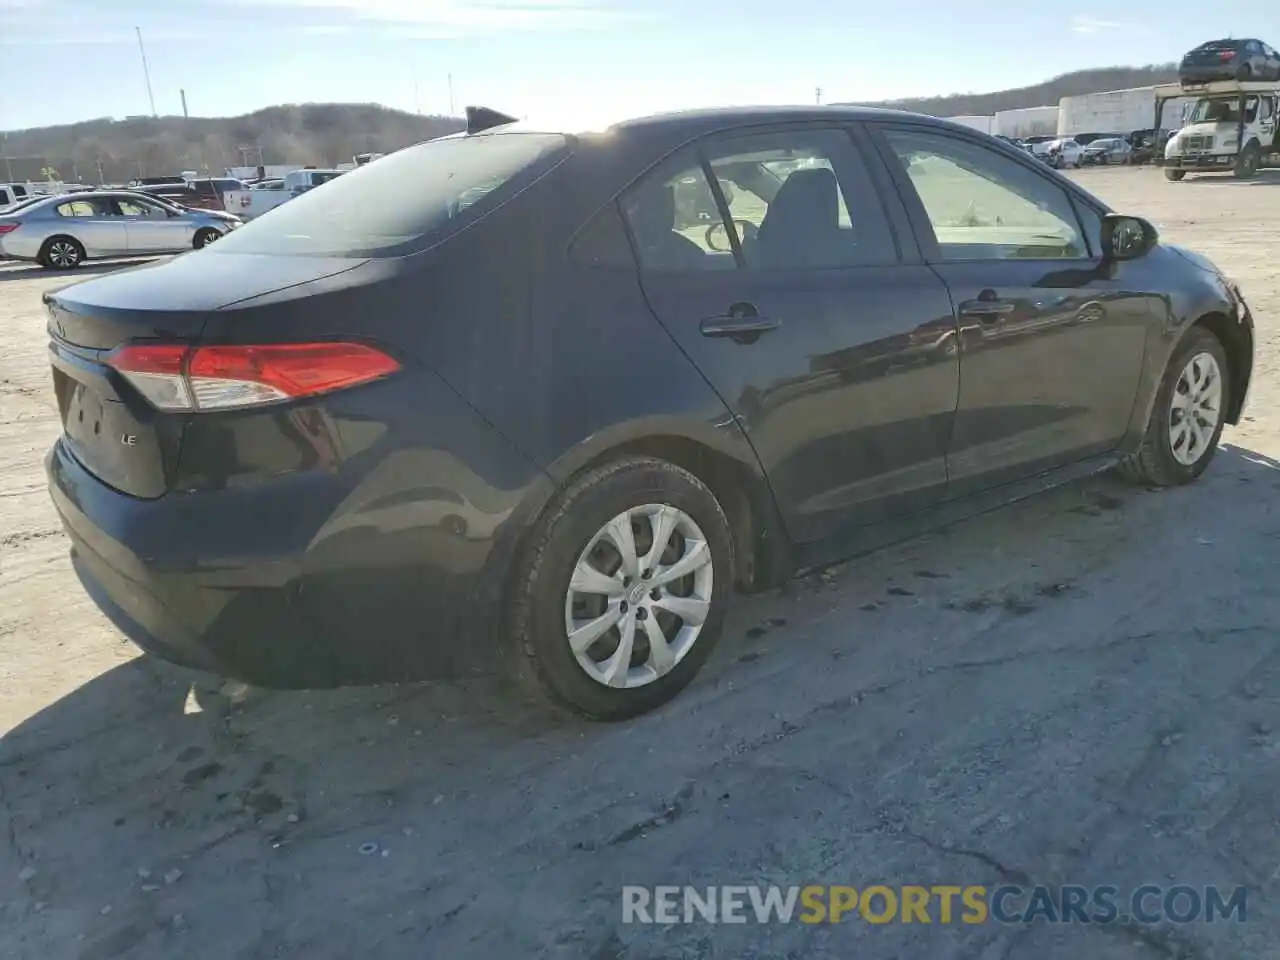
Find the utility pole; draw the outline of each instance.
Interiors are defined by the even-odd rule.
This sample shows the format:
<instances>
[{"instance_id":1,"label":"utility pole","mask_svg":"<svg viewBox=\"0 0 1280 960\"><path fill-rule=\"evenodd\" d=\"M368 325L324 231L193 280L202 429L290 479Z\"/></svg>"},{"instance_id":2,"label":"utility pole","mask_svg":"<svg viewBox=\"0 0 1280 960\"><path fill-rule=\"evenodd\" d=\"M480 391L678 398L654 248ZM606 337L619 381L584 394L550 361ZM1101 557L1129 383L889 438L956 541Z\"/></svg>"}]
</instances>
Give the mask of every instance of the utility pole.
<instances>
[{"instance_id":1,"label":"utility pole","mask_svg":"<svg viewBox=\"0 0 1280 960\"><path fill-rule=\"evenodd\" d=\"M449 112L451 117L456 115L452 75L451 73L447 74L449 98Z\"/></svg>"},{"instance_id":2,"label":"utility pole","mask_svg":"<svg viewBox=\"0 0 1280 960\"><path fill-rule=\"evenodd\" d=\"M820 105L822 101L822 87L815 87L815 103Z\"/></svg>"},{"instance_id":3,"label":"utility pole","mask_svg":"<svg viewBox=\"0 0 1280 960\"><path fill-rule=\"evenodd\" d=\"M185 89L180 89L180 94L184 119L190 118L189 117L187 101L185 93Z\"/></svg>"},{"instance_id":4,"label":"utility pole","mask_svg":"<svg viewBox=\"0 0 1280 960\"><path fill-rule=\"evenodd\" d=\"M155 105L155 101L150 78L148 65L140 27L135 27L149 99L152 115L154 117L158 116Z\"/></svg>"}]
</instances>

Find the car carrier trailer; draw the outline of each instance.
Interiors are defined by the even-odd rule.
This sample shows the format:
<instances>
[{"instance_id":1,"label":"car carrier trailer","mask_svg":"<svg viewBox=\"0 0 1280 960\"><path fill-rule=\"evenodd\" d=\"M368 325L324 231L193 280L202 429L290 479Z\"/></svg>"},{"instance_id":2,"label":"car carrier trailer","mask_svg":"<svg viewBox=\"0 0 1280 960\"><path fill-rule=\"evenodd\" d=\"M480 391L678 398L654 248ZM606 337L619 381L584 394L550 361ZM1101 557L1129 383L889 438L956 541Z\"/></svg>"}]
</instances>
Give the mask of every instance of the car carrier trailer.
<instances>
[{"instance_id":1,"label":"car carrier trailer","mask_svg":"<svg viewBox=\"0 0 1280 960\"><path fill-rule=\"evenodd\" d=\"M1280 166L1280 130L1276 121L1280 108L1280 82L1219 81L1197 84L1170 84L1155 87L1155 130L1161 130L1165 105L1172 100L1196 97L1182 128L1170 137L1162 156L1157 153L1155 163L1164 167L1167 180L1181 181L1188 172L1228 172L1240 179L1252 179L1263 166Z\"/></svg>"}]
</instances>

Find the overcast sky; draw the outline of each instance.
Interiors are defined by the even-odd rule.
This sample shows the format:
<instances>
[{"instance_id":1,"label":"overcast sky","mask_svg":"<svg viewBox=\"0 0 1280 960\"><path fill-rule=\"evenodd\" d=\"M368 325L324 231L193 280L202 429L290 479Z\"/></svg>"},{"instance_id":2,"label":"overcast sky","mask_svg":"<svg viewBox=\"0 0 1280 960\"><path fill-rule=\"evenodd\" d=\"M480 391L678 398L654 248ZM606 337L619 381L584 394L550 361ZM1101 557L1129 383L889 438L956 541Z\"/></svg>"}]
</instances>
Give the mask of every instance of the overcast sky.
<instances>
[{"instance_id":1,"label":"overcast sky","mask_svg":"<svg viewBox=\"0 0 1280 960\"><path fill-rule=\"evenodd\" d=\"M588 124L651 111L714 104L813 102L819 86L826 101L986 91L1033 83L1072 69L1173 60L1200 41L1229 35L1256 36L1280 46L1280 3L1275 0L1147 0L1060 2L798 0L312 0L0 0L0 130L151 112L134 27L141 26L159 113L181 113L179 89L185 89L192 114L226 116L281 102L374 101L409 110L448 112L452 74L455 107L478 102L523 116L572 118Z\"/></svg>"}]
</instances>

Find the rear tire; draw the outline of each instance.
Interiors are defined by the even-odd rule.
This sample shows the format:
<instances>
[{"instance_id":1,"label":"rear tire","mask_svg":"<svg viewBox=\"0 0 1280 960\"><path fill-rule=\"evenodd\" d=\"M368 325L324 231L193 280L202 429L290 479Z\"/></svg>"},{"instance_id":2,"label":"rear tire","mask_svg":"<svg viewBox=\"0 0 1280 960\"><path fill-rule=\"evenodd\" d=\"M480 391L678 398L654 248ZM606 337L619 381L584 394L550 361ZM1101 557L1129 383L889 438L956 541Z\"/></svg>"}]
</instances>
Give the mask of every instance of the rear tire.
<instances>
[{"instance_id":1,"label":"rear tire","mask_svg":"<svg viewBox=\"0 0 1280 960\"><path fill-rule=\"evenodd\" d=\"M1180 182L1186 177L1186 171L1181 169L1165 169L1165 175L1166 179L1171 182Z\"/></svg>"},{"instance_id":2,"label":"rear tire","mask_svg":"<svg viewBox=\"0 0 1280 960\"><path fill-rule=\"evenodd\" d=\"M193 243L194 249L200 249L217 241L221 237L221 233L215 229L211 228L204 228L196 232Z\"/></svg>"},{"instance_id":3,"label":"rear tire","mask_svg":"<svg viewBox=\"0 0 1280 960\"><path fill-rule=\"evenodd\" d=\"M675 464L648 457L629 457L592 469L571 482L539 519L520 558L506 614L512 667L524 687L555 706L591 719L614 721L641 715L671 700L693 679L718 641L734 580L733 548L728 521L715 496L697 477ZM638 562L628 576L624 549L615 549L617 535L630 540ZM695 571L668 582L661 580L668 570L696 562ZM586 633L597 638L576 649L570 644L570 632ZM667 548L650 555L657 530ZM682 605L690 611L686 619L671 612ZM630 641L630 656L621 655Z\"/></svg>"},{"instance_id":4,"label":"rear tire","mask_svg":"<svg viewBox=\"0 0 1280 960\"><path fill-rule=\"evenodd\" d=\"M86 252L82 244L73 237L63 236L55 236L47 240L43 245L37 257L39 263L48 270L70 270L79 267L85 260Z\"/></svg>"},{"instance_id":5,"label":"rear tire","mask_svg":"<svg viewBox=\"0 0 1280 960\"><path fill-rule=\"evenodd\" d=\"M1249 143L1238 156L1233 174L1237 179L1248 180L1253 179L1257 174L1260 163L1260 147L1255 143Z\"/></svg>"},{"instance_id":6,"label":"rear tire","mask_svg":"<svg viewBox=\"0 0 1280 960\"><path fill-rule=\"evenodd\" d=\"M1204 327L1195 326L1190 329L1171 357L1156 394L1150 418L1141 446L1117 466L1120 474L1130 481L1151 487L1169 487L1190 483L1202 474L1214 457L1230 404L1232 387L1225 350L1216 336ZM1196 394L1192 362L1197 363L1201 375L1207 376L1203 389L1212 392L1216 383L1215 421L1207 434L1204 422L1207 418L1195 410L1188 414L1187 398ZM1198 439L1193 439L1186 429L1182 431L1184 445L1174 446L1179 424L1192 418L1196 419ZM1210 408L1200 406L1201 413Z\"/></svg>"}]
</instances>

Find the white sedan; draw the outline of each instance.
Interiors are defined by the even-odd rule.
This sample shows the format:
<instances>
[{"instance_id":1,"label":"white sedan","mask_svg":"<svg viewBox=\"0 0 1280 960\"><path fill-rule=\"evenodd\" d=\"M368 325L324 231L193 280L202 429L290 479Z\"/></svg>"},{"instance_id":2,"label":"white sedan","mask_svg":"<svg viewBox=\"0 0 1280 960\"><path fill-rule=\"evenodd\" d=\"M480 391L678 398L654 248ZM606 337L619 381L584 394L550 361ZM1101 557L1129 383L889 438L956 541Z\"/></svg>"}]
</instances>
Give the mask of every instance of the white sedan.
<instances>
[{"instance_id":1,"label":"white sedan","mask_svg":"<svg viewBox=\"0 0 1280 960\"><path fill-rule=\"evenodd\" d=\"M68 270L90 259L170 254L205 247L242 223L238 217L219 211L190 209L152 197L125 191L94 191L44 198L0 213L0 258L34 261L49 269Z\"/></svg>"},{"instance_id":2,"label":"white sedan","mask_svg":"<svg viewBox=\"0 0 1280 960\"><path fill-rule=\"evenodd\" d=\"M1044 151L1044 159L1056 169L1078 168L1083 164L1084 148L1072 138L1068 137L1049 142Z\"/></svg>"}]
</instances>

